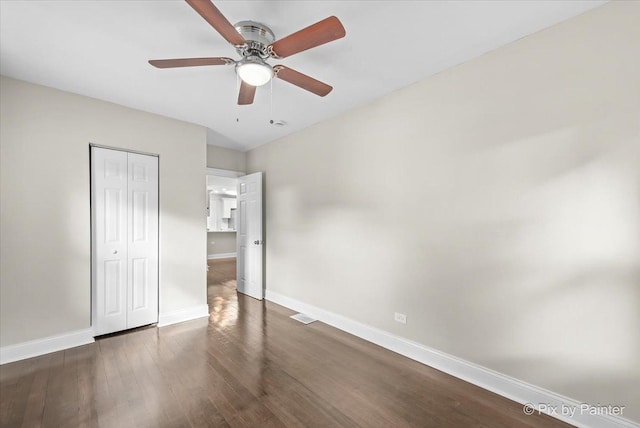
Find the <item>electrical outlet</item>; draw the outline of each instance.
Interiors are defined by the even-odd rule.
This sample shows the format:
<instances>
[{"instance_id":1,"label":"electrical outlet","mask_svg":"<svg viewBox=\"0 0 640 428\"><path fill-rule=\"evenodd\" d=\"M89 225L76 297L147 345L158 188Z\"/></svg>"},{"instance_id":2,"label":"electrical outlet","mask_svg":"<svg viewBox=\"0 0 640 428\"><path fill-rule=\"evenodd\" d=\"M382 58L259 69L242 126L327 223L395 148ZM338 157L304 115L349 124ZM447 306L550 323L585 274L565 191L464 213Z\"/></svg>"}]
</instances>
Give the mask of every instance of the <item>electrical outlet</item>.
<instances>
[{"instance_id":1,"label":"electrical outlet","mask_svg":"<svg viewBox=\"0 0 640 428\"><path fill-rule=\"evenodd\" d=\"M405 324L407 323L407 318L405 314L399 313L396 312L394 315L394 319L395 321L400 323Z\"/></svg>"}]
</instances>

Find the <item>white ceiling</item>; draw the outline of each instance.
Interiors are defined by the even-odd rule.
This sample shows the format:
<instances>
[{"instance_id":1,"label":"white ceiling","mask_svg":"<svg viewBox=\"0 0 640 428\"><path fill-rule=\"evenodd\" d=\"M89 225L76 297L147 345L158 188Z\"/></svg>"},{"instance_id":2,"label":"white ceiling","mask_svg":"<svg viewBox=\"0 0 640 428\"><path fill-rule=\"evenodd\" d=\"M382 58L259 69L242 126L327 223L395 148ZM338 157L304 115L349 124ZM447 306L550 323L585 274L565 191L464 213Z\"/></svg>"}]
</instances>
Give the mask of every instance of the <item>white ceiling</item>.
<instances>
[{"instance_id":1,"label":"white ceiling","mask_svg":"<svg viewBox=\"0 0 640 428\"><path fill-rule=\"evenodd\" d=\"M148 59L212 56L237 57L234 49L188 5L181 1L2 1L0 5L0 74L33 82L206 126L214 131L213 144L243 150L258 146L378 98L393 91L600 5L601 1L215 1L216 5L231 22L249 19L265 23L281 38L330 15L338 16L347 30L345 38L282 60L269 60L272 65L282 63L334 86L334 91L323 99L278 79L273 82L273 114L269 85L259 88L253 106L237 106L237 80L232 66L156 69L147 63ZM269 119L286 121L285 127L270 126Z\"/></svg>"}]
</instances>

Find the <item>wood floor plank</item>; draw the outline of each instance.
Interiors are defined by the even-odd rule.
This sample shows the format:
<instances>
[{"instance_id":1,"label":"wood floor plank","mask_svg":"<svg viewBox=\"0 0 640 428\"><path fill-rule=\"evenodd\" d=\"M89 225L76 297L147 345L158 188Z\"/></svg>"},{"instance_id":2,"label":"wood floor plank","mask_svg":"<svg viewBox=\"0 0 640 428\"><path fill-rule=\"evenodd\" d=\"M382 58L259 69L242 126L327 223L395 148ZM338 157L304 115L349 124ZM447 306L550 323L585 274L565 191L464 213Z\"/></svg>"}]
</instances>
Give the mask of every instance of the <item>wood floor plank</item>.
<instances>
[{"instance_id":1,"label":"wood floor plank","mask_svg":"<svg viewBox=\"0 0 640 428\"><path fill-rule=\"evenodd\" d=\"M148 413L155 416L153 421L156 426L191 426L183 412L177 412L173 404L176 398L170 386L165 380L159 367L156 367L145 345L154 339L150 331L144 331L126 338L130 345L126 347L127 358L131 363L132 371L144 400L144 405Z\"/></svg>"},{"instance_id":2,"label":"wood floor plank","mask_svg":"<svg viewBox=\"0 0 640 428\"><path fill-rule=\"evenodd\" d=\"M7 383L0 389L1 397L3 397L0 407L0 423L4 426L20 426L21 422L24 417L25 412L32 385L35 378L35 369L37 368L39 358L9 364L2 366L3 378Z\"/></svg>"},{"instance_id":3,"label":"wood floor plank","mask_svg":"<svg viewBox=\"0 0 640 428\"><path fill-rule=\"evenodd\" d=\"M96 343L27 360L0 366L0 427L226 427L492 427L568 427L564 423L544 415L525 416L519 404L319 322L303 325L288 318L294 312L270 302L259 301L237 293L235 287L235 259L209 261L207 297L210 313L209 318L158 328L152 327L99 338Z\"/></svg>"},{"instance_id":4,"label":"wood floor plank","mask_svg":"<svg viewBox=\"0 0 640 428\"><path fill-rule=\"evenodd\" d=\"M22 423L22 427L36 427L41 425L44 411L46 394L49 377L49 371L52 355L48 354L34 359L36 362L36 372L26 404L24 412L24 417Z\"/></svg>"},{"instance_id":5,"label":"wood floor plank","mask_svg":"<svg viewBox=\"0 0 640 428\"><path fill-rule=\"evenodd\" d=\"M97 382L93 382L96 375L97 362L98 356L97 352L98 348L91 345L86 345L78 348L80 352L77 365L77 382L79 406L78 419L80 426L87 427L98 427L98 412L96 404L98 392L96 391L101 385Z\"/></svg>"},{"instance_id":6,"label":"wood floor plank","mask_svg":"<svg viewBox=\"0 0 640 428\"><path fill-rule=\"evenodd\" d=\"M128 402L123 399L121 395L125 390L125 383L122 378L117 361L118 359L118 354L121 350L118 343L120 336L104 338L98 342L100 349L102 366L105 374L108 396L105 402L106 407L101 416L105 416L99 420L99 425L112 426L135 426L135 415L129 412L130 407Z\"/></svg>"},{"instance_id":7,"label":"wood floor plank","mask_svg":"<svg viewBox=\"0 0 640 428\"><path fill-rule=\"evenodd\" d=\"M46 389L44 409L42 419L42 426L46 427L69 426L75 426L70 424L74 422L74 412L70 401L72 397L65 394L73 393L71 385L75 380L75 376L70 375L74 369L75 360L71 358L64 358L68 351L61 351L52 354L51 359L50 374Z\"/></svg>"}]
</instances>

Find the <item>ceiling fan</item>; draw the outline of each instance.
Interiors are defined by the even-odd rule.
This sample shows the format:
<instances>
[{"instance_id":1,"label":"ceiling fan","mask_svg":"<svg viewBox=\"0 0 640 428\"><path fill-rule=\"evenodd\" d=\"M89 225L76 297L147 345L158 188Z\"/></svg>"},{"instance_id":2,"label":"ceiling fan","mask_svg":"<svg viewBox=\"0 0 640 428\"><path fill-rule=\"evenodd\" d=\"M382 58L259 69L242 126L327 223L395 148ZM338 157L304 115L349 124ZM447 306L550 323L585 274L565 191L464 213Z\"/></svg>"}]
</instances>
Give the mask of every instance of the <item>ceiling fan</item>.
<instances>
[{"instance_id":1,"label":"ceiling fan","mask_svg":"<svg viewBox=\"0 0 640 428\"><path fill-rule=\"evenodd\" d=\"M334 16L329 17L277 41L272 31L266 25L252 21L240 21L233 26L210 0L184 0L230 43L234 46L243 59L235 60L225 57L189 58L149 60L150 64L158 68L165 68L220 65L235 65L236 72L241 81L238 101L239 105L253 104L256 87L268 83L272 78L276 77L320 96L325 96L333 89L331 86L283 65L271 66L265 61L270 58L281 59L344 37L346 33L341 21Z\"/></svg>"}]
</instances>

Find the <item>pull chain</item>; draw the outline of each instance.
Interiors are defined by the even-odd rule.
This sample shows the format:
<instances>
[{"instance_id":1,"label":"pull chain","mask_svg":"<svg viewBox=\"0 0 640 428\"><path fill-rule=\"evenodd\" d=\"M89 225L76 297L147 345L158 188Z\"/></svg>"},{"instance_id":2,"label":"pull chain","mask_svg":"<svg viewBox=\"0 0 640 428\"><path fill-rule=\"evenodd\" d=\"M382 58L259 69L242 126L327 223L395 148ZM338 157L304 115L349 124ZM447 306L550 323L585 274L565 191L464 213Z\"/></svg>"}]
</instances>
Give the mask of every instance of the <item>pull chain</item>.
<instances>
[{"instance_id":1,"label":"pull chain","mask_svg":"<svg viewBox=\"0 0 640 428\"><path fill-rule=\"evenodd\" d=\"M270 123L272 124L274 123L273 118L273 77L270 81Z\"/></svg>"},{"instance_id":2,"label":"pull chain","mask_svg":"<svg viewBox=\"0 0 640 428\"><path fill-rule=\"evenodd\" d=\"M238 74L236 72L236 94L239 94L240 88L240 78ZM236 108L235 106L236 116L236 121L238 124L239 120L239 113L240 111L239 106L237 101L236 104Z\"/></svg>"}]
</instances>

